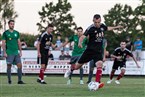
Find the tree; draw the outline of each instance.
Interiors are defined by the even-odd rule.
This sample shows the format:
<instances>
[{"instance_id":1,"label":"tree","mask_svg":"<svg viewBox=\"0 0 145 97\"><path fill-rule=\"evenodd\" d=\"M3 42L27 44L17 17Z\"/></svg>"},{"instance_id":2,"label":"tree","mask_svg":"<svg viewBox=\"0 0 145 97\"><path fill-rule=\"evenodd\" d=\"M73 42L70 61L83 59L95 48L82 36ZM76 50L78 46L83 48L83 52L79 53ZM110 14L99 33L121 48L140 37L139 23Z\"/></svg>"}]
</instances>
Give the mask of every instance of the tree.
<instances>
[{"instance_id":1,"label":"tree","mask_svg":"<svg viewBox=\"0 0 145 97\"><path fill-rule=\"evenodd\" d=\"M133 42L139 34L140 36L142 32L142 28L140 28L140 25L142 25L139 18L138 17L135 12L131 7L132 6L124 5L124 6L120 4L116 4L114 7L109 10L108 14L104 15L106 25L113 26L120 25L124 26L123 30L120 29L108 32L107 34L106 32L106 37L108 41L108 48L111 52L114 48L118 47L121 40L125 40L126 36L130 36L132 38Z\"/></svg>"},{"instance_id":2,"label":"tree","mask_svg":"<svg viewBox=\"0 0 145 97\"><path fill-rule=\"evenodd\" d=\"M1 22L0 22L0 30L3 27L4 31L6 30L6 24L8 19L9 20L9 19L15 19L16 17L18 17L17 13L14 11L14 0L0 0L0 16L2 20L1 20ZM3 23L3 24L2 24ZM2 26L3 25L3 26Z\"/></svg>"},{"instance_id":3,"label":"tree","mask_svg":"<svg viewBox=\"0 0 145 97\"><path fill-rule=\"evenodd\" d=\"M134 13L138 19L138 22L141 29L141 34L142 32L145 36L145 26L144 28L145 22L145 0L140 0L142 1L141 6L140 4L137 8L136 6Z\"/></svg>"},{"instance_id":4,"label":"tree","mask_svg":"<svg viewBox=\"0 0 145 97\"><path fill-rule=\"evenodd\" d=\"M68 0L58 0L58 2L59 3L55 4L52 2L51 1L48 5L46 2L45 6L42 6L42 11L39 11L38 13L40 16L40 21L41 22L37 23L38 29L40 32L43 32L48 24L51 23L56 27L55 29L55 33L56 33L60 32L63 37L68 37L66 36L72 35L74 28L76 28L76 24L73 20L74 16L72 16L70 12L71 8L72 8L70 2L69 4Z\"/></svg>"}]
</instances>

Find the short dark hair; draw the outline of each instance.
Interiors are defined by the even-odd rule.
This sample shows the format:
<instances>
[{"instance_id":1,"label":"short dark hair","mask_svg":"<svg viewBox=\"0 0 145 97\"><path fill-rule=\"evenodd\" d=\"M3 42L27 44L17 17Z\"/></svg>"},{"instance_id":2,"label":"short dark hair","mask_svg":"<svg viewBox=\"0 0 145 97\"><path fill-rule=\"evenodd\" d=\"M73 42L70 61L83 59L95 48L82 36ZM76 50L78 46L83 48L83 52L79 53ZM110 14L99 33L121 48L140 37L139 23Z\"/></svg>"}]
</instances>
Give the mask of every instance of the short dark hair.
<instances>
[{"instance_id":1,"label":"short dark hair","mask_svg":"<svg viewBox=\"0 0 145 97\"><path fill-rule=\"evenodd\" d=\"M78 27L77 30L81 29L82 30L84 29L82 27Z\"/></svg>"},{"instance_id":2,"label":"short dark hair","mask_svg":"<svg viewBox=\"0 0 145 97\"><path fill-rule=\"evenodd\" d=\"M64 52L64 50L61 50L61 52Z\"/></svg>"},{"instance_id":3,"label":"short dark hair","mask_svg":"<svg viewBox=\"0 0 145 97\"><path fill-rule=\"evenodd\" d=\"M102 17L98 14L95 14L93 18L98 19Z\"/></svg>"},{"instance_id":4,"label":"short dark hair","mask_svg":"<svg viewBox=\"0 0 145 97\"><path fill-rule=\"evenodd\" d=\"M8 24L10 24L10 22L16 22L14 20L10 20L9 19Z\"/></svg>"},{"instance_id":5,"label":"short dark hair","mask_svg":"<svg viewBox=\"0 0 145 97\"><path fill-rule=\"evenodd\" d=\"M52 27L54 27L53 24L48 24L47 28Z\"/></svg>"},{"instance_id":6,"label":"short dark hair","mask_svg":"<svg viewBox=\"0 0 145 97\"><path fill-rule=\"evenodd\" d=\"M125 42L126 44L126 41L125 40L121 40L120 44L121 42Z\"/></svg>"}]
</instances>

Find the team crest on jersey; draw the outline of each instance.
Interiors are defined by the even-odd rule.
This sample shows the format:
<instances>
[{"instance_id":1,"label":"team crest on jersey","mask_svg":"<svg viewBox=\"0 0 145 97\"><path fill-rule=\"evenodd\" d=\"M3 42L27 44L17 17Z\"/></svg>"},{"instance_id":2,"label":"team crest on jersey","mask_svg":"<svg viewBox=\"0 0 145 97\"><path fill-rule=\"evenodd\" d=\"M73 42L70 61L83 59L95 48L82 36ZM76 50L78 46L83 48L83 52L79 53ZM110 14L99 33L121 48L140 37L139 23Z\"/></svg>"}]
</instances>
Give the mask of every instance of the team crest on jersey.
<instances>
[{"instance_id":1,"label":"team crest on jersey","mask_svg":"<svg viewBox=\"0 0 145 97\"><path fill-rule=\"evenodd\" d=\"M101 34L103 33L98 33L96 34L96 38L95 42L102 42L103 35Z\"/></svg>"},{"instance_id":2,"label":"team crest on jersey","mask_svg":"<svg viewBox=\"0 0 145 97\"><path fill-rule=\"evenodd\" d=\"M9 40L12 40L10 37Z\"/></svg>"},{"instance_id":3,"label":"team crest on jersey","mask_svg":"<svg viewBox=\"0 0 145 97\"><path fill-rule=\"evenodd\" d=\"M53 39L49 38L50 41Z\"/></svg>"},{"instance_id":4,"label":"team crest on jersey","mask_svg":"<svg viewBox=\"0 0 145 97\"><path fill-rule=\"evenodd\" d=\"M46 37L45 40L48 40Z\"/></svg>"},{"instance_id":5,"label":"team crest on jersey","mask_svg":"<svg viewBox=\"0 0 145 97\"><path fill-rule=\"evenodd\" d=\"M101 30L102 33L104 30L104 28L100 28Z\"/></svg>"},{"instance_id":6,"label":"team crest on jersey","mask_svg":"<svg viewBox=\"0 0 145 97\"><path fill-rule=\"evenodd\" d=\"M14 34L15 37L17 37L17 34Z\"/></svg>"},{"instance_id":7,"label":"team crest on jersey","mask_svg":"<svg viewBox=\"0 0 145 97\"><path fill-rule=\"evenodd\" d=\"M96 29L94 33L97 33L97 31Z\"/></svg>"}]
</instances>

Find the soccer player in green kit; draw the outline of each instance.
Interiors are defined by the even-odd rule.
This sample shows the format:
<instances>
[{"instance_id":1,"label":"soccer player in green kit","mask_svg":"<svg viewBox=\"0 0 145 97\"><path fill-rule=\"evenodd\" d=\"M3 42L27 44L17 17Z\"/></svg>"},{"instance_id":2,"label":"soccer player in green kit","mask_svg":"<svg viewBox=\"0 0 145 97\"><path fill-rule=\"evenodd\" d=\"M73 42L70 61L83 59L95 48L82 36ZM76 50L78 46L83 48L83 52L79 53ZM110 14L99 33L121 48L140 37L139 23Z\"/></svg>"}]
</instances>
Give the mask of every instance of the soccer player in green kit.
<instances>
[{"instance_id":1,"label":"soccer player in green kit","mask_svg":"<svg viewBox=\"0 0 145 97\"><path fill-rule=\"evenodd\" d=\"M22 67L21 58L20 58L22 55L21 45L19 32L15 30L14 29L14 22L15 24L14 20L10 20L8 23L9 29L4 32L2 36L2 45L4 53L4 57L6 57L7 66L7 70L8 82L10 84L12 83L11 78L11 68L12 64L16 63L15 64L17 65L18 69L17 71L18 75L18 84L25 84L22 80Z\"/></svg>"},{"instance_id":2,"label":"soccer player in green kit","mask_svg":"<svg viewBox=\"0 0 145 97\"><path fill-rule=\"evenodd\" d=\"M64 46L68 43L70 42L74 42L74 47L72 52L72 56L70 61L69 64L71 64L71 68L73 68L75 64L76 64L79 59L81 55L84 51L86 49L87 39L87 38L84 39L82 43L83 48L80 48L78 47L79 39L83 34L83 28L81 27L79 27L75 30L77 30L76 34L70 37L69 40L62 44L59 48L60 48ZM80 84L84 84L83 79L83 68L80 68ZM68 85L71 84L72 80L71 78L73 73L73 71L71 71L71 74L69 76L69 80L67 82Z\"/></svg>"}]
</instances>

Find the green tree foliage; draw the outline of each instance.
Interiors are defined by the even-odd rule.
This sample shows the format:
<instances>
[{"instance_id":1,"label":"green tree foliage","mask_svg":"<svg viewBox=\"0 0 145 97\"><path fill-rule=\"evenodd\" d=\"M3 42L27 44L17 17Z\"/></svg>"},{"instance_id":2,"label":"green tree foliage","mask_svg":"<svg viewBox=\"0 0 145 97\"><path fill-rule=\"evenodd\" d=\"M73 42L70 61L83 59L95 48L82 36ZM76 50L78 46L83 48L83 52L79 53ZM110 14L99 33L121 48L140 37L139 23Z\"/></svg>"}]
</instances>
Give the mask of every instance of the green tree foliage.
<instances>
[{"instance_id":1,"label":"green tree foliage","mask_svg":"<svg viewBox=\"0 0 145 97\"><path fill-rule=\"evenodd\" d=\"M144 36L145 36L145 26L144 28L145 24L145 0L142 0L141 6L140 4L137 8L136 6L134 13L138 19L137 24L138 22L138 25L141 29L140 34ZM145 42L144 38L142 38L144 41Z\"/></svg>"},{"instance_id":2,"label":"green tree foliage","mask_svg":"<svg viewBox=\"0 0 145 97\"><path fill-rule=\"evenodd\" d=\"M13 19L19 16L17 14L14 10L14 0L0 0L0 14L1 20L0 25L0 29L3 28L5 32L6 28L6 24L9 19Z\"/></svg>"},{"instance_id":3,"label":"green tree foliage","mask_svg":"<svg viewBox=\"0 0 145 97\"><path fill-rule=\"evenodd\" d=\"M48 24L51 23L56 27L55 29L55 33L60 32L62 36L62 37L66 37L72 35L74 28L76 28L76 24L73 20L74 16L72 16L70 12L71 8L72 8L70 2L69 4L68 0L58 0L58 3L54 4L55 3L51 2L48 4L46 2L45 6L42 6L42 11L40 11L38 12L40 16L40 21L41 22L37 23L38 29L40 32L43 32Z\"/></svg>"},{"instance_id":4,"label":"green tree foliage","mask_svg":"<svg viewBox=\"0 0 145 97\"><path fill-rule=\"evenodd\" d=\"M134 42L137 36L142 36L143 33L144 35L143 31L142 26L141 28L142 22L141 24L142 20L141 21L135 11L130 7L132 6L124 5L124 6L120 4L116 4L114 7L109 10L108 14L105 14L104 16L106 25L111 26L121 25L125 27L122 29L118 29L113 31L109 31L106 33L106 37L108 41L108 48L106 48L110 51L113 51L114 48L118 47L121 40L125 40L127 36L130 36L133 42Z\"/></svg>"}]
</instances>

